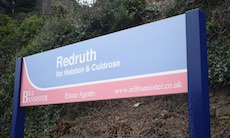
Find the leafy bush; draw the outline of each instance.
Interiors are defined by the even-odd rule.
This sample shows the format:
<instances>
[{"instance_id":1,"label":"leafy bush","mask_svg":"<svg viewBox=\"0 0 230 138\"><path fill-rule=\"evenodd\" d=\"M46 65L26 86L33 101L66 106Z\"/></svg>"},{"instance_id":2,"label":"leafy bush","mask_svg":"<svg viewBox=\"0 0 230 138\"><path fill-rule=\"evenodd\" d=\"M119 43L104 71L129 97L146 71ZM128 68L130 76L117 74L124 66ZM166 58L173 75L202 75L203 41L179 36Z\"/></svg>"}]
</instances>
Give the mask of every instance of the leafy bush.
<instances>
[{"instance_id":1,"label":"leafy bush","mask_svg":"<svg viewBox=\"0 0 230 138\"><path fill-rule=\"evenodd\" d=\"M209 70L209 74L210 86L214 87L218 87L230 85L230 69L229 71L230 65L230 53L229 55L230 43L229 39L230 37L230 8L229 10L230 1L226 0L220 1L216 0L204 1L196 1L198 2L182 0L176 0L174 7L170 8L169 9L165 11L165 16L167 17L182 13L183 13L188 10L196 8L199 8L205 11L207 18L207 30L208 50Z\"/></svg>"},{"instance_id":2,"label":"leafy bush","mask_svg":"<svg viewBox=\"0 0 230 138\"><path fill-rule=\"evenodd\" d=\"M209 61L209 78L211 85L216 86L225 86L230 85L230 40L228 39L221 39L217 41L212 41L209 45L208 55Z\"/></svg>"},{"instance_id":3,"label":"leafy bush","mask_svg":"<svg viewBox=\"0 0 230 138\"><path fill-rule=\"evenodd\" d=\"M0 77L3 72L3 71L6 67L5 66L7 60L12 53L12 49L10 48L11 44L14 39L15 35L17 32L17 27L16 23L13 19L6 15L2 14L0 14L0 46ZM14 46L13 44L12 46Z\"/></svg>"},{"instance_id":4,"label":"leafy bush","mask_svg":"<svg viewBox=\"0 0 230 138\"><path fill-rule=\"evenodd\" d=\"M39 17L33 16L27 18L20 23L18 23L8 16L3 14L0 14L1 18L0 21L0 62L1 60L0 69L0 76L8 66L10 61L15 55L16 52L24 46L26 46L35 36L40 30L42 26L43 22Z\"/></svg>"}]
</instances>

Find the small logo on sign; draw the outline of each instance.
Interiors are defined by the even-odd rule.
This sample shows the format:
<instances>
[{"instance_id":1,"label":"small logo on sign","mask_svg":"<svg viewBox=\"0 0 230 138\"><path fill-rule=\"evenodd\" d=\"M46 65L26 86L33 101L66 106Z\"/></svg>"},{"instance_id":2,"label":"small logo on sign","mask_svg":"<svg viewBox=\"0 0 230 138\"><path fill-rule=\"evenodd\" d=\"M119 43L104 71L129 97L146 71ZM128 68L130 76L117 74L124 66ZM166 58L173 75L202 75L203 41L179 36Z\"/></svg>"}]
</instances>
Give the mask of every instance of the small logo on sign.
<instances>
[{"instance_id":1,"label":"small logo on sign","mask_svg":"<svg viewBox=\"0 0 230 138\"><path fill-rule=\"evenodd\" d=\"M48 95L42 95L36 96L34 95L34 91L32 90L28 90L30 91L23 91L23 96L22 103L27 103L36 102L47 101L48 99Z\"/></svg>"}]
</instances>

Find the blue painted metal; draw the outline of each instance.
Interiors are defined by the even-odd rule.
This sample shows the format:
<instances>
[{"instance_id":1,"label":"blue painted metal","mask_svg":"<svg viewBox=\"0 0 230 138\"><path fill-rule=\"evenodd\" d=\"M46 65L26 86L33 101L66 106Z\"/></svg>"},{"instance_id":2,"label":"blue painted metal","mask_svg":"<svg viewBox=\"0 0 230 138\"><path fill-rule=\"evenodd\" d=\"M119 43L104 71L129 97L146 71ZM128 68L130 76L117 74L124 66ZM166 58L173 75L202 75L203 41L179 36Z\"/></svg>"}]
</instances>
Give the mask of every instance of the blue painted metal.
<instances>
[{"instance_id":1,"label":"blue painted metal","mask_svg":"<svg viewBox=\"0 0 230 138\"><path fill-rule=\"evenodd\" d=\"M189 104L188 102L189 108L189 138L210 138L210 122L209 105L208 72L207 55L206 32L206 24L205 15L202 11L198 10L193 10L186 12L186 19L187 41L187 57L188 79L188 98Z\"/></svg>"},{"instance_id":2,"label":"blue painted metal","mask_svg":"<svg viewBox=\"0 0 230 138\"><path fill-rule=\"evenodd\" d=\"M16 63L15 75L14 88L13 106L12 124L11 133L11 138L23 138L24 136L24 122L25 116L24 118L25 110L25 109L21 107L20 106L20 91L21 81L22 63L22 58L17 58Z\"/></svg>"}]
</instances>

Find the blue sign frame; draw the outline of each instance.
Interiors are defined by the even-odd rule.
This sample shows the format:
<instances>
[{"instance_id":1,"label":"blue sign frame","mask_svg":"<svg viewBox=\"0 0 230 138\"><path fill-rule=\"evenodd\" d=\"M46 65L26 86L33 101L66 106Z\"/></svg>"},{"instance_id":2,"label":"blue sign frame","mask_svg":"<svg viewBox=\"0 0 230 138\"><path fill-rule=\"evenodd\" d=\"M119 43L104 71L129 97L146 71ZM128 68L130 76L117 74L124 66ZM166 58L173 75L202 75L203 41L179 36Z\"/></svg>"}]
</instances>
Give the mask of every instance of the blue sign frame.
<instances>
[{"instance_id":1,"label":"blue sign frame","mask_svg":"<svg viewBox=\"0 0 230 138\"><path fill-rule=\"evenodd\" d=\"M187 58L188 80L188 100L189 122L189 138L210 138L210 125L209 102L209 97L208 70L207 55L206 32L206 25L205 14L201 10L195 9L185 13L186 17L186 28L187 50ZM14 87L13 108L12 124L11 133L11 138L24 138L24 133L25 107L20 107L20 88L21 84L22 62L22 58L17 58L16 62L15 79Z\"/></svg>"},{"instance_id":2,"label":"blue sign frame","mask_svg":"<svg viewBox=\"0 0 230 138\"><path fill-rule=\"evenodd\" d=\"M186 20L187 42L187 58L188 80L188 93L189 127L189 138L210 138L210 124L209 101L209 95L208 72L207 52L206 31L206 21L204 12L197 10L194 10L186 12Z\"/></svg>"}]
</instances>

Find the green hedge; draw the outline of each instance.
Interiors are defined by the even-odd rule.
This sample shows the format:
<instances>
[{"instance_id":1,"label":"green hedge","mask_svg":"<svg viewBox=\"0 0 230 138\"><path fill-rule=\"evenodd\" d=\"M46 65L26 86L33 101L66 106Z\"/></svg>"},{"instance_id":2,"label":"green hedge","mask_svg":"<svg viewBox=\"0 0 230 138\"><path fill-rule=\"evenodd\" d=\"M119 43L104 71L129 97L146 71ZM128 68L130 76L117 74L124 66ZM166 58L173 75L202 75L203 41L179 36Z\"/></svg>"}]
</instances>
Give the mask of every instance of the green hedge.
<instances>
[{"instance_id":1,"label":"green hedge","mask_svg":"<svg viewBox=\"0 0 230 138\"><path fill-rule=\"evenodd\" d=\"M192 9L199 8L204 11L205 11L207 20L207 35L208 51L209 73L210 86L213 87L218 87L229 86L230 84L230 29L230 10L229 5L230 7L230 1L228 0L221 0L223 1L215 0L211 0L209 1L203 0L196 2L192 1L180 0L176 0L174 7L168 8L165 12L165 16L167 17L179 14Z\"/></svg>"}]
</instances>

